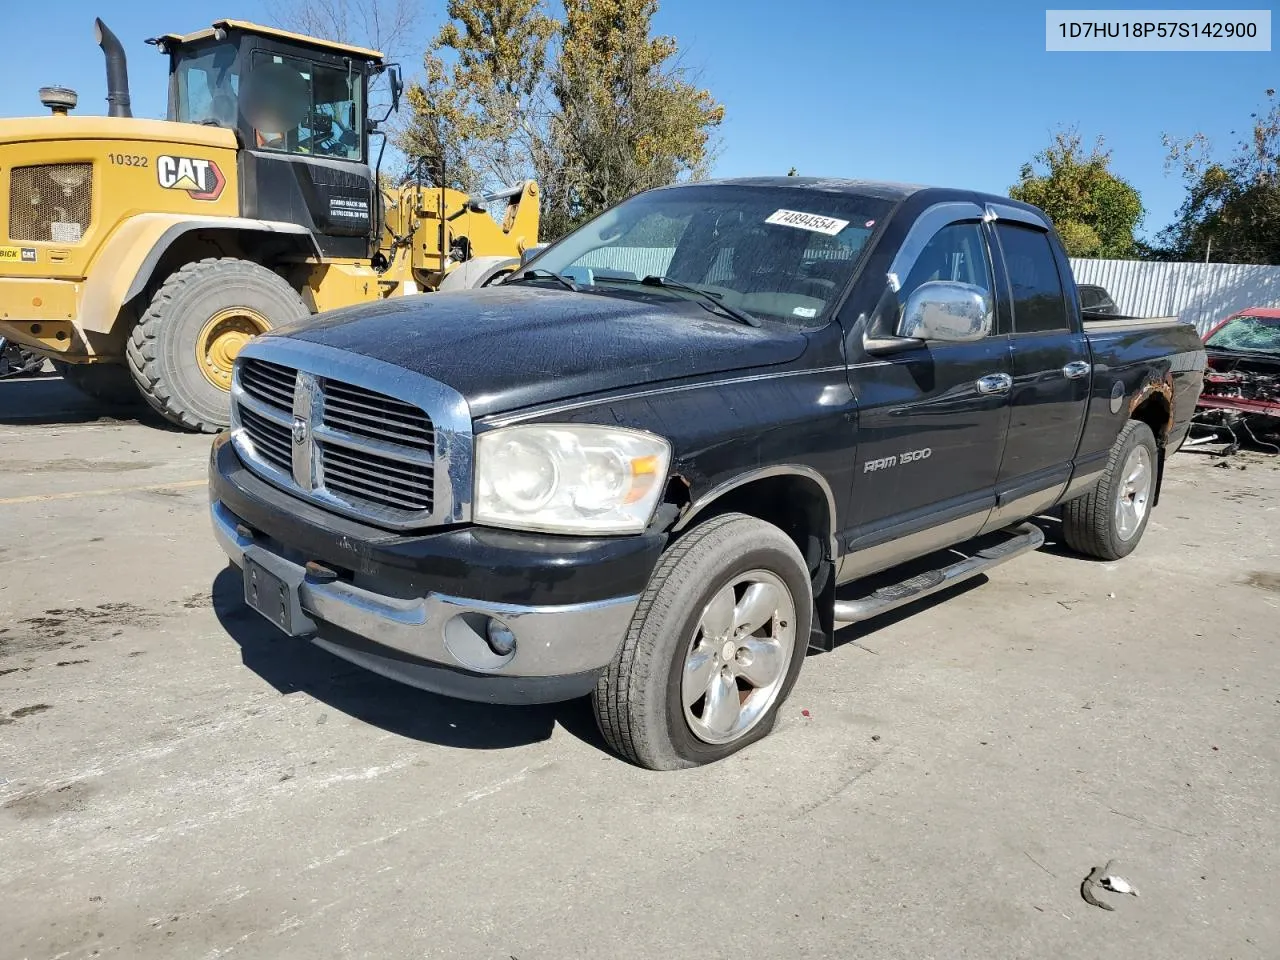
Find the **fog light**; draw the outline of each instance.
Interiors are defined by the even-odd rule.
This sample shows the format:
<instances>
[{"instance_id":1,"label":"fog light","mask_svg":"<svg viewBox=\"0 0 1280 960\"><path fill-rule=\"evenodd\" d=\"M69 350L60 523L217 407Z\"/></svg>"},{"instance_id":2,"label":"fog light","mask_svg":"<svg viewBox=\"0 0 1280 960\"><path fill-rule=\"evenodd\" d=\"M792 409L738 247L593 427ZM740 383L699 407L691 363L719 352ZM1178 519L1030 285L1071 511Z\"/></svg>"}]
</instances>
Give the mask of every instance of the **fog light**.
<instances>
[{"instance_id":1,"label":"fog light","mask_svg":"<svg viewBox=\"0 0 1280 960\"><path fill-rule=\"evenodd\" d=\"M506 624L499 620L491 618L486 622L486 641L491 650L497 655L503 657L509 656L514 652L516 645L516 639L512 631Z\"/></svg>"}]
</instances>

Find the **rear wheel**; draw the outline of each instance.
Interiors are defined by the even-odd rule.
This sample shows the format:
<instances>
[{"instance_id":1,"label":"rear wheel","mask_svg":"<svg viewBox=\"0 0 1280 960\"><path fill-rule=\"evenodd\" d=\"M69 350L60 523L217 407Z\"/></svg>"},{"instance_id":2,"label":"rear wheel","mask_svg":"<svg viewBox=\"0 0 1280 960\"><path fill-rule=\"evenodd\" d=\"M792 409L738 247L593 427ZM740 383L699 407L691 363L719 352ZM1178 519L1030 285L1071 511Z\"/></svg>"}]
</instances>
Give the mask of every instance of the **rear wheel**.
<instances>
[{"instance_id":1,"label":"rear wheel","mask_svg":"<svg viewBox=\"0 0 1280 960\"><path fill-rule=\"evenodd\" d=\"M139 392L127 368L119 364L87 363L69 363L61 361L52 361L55 369L67 383L83 394L105 404L115 406L135 406L141 403Z\"/></svg>"},{"instance_id":2,"label":"rear wheel","mask_svg":"<svg viewBox=\"0 0 1280 960\"><path fill-rule=\"evenodd\" d=\"M1150 427L1140 421L1128 421L1114 443L1104 473L1095 487L1087 494L1062 505L1063 534L1067 545L1078 552L1106 560L1122 559L1135 549L1145 531L1156 492L1158 448Z\"/></svg>"},{"instance_id":3,"label":"rear wheel","mask_svg":"<svg viewBox=\"0 0 1280 960\"><path fill-rule=\"evenodd\" d=\"M280 324L308 316L310 312L296 291L280 276L260 265L230 257L189 263L172 274L156 293L131 336L127 350L129 370L147 402L170 421L187 429L214 432L229 424L229 394L234 358L250 339Z\"/></svg>"},{"instance_id":4,"label":"rear wheel","mask_svg":"<svg viewBox=\"0 0 1280 960\"><path fill-rule=\"evenodd\" d=\"M664 554L640 602L627 635L613 663L599 681L593 698L598 725L611 748L630 761L651 769L674 769L708 763L729 755L768 734L801 668L808 643L813 603L809 574L796 544L778 528L745 514L724 514L689 531Z\"/></svg>"}]
</instances>

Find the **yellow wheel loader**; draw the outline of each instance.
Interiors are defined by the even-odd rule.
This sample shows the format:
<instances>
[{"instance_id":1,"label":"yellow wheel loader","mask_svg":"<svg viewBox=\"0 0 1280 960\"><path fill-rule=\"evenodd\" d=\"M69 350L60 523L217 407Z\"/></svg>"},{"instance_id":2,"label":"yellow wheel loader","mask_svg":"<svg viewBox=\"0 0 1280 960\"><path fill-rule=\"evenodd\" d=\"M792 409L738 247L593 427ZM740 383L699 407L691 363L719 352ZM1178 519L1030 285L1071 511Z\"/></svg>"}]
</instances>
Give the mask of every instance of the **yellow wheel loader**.
<instances>
[{"instance_id":1,"label":"yellow wheel loader","mask_svg":"<svg viewBox=\"0 0 1280 960\"><path fill-rule=\"evenodd\" d=\"M56 86L40 90L51 116L0 120L0 337L51 359L69 382L98 399L116 402L141 396L169 420L190 430L216 431L227 424L232 362L245 341L277 325L336 307L428 291L486 285L518 266L521 253L537 244L538 191L532 180L483 198L428 184L419 176L385 191L370 163L370 141L386 118L368 118L369 84L385 73L395 110L402 90L399 70L378 52L229 19L190 35L167 35L148 41L170 57L167 121L140 119L131 116L125 55L118 39L98 19L95 34L107 60L108 116L71 116L76 93Z\"/></svg>"}]
</instances>

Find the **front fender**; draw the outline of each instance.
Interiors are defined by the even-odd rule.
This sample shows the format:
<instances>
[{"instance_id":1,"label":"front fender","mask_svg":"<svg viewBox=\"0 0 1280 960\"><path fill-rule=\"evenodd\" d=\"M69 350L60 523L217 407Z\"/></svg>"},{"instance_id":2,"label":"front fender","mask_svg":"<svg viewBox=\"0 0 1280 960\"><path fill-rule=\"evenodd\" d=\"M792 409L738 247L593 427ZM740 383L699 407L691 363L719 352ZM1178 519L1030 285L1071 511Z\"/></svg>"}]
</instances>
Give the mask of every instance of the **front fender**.
<instances>
[{"instance_id":1,"label":"front fender","mask_svg":"<svg viewBox=\"0 0 1280 960\"><path fill-rule=\"evenodd\" d=\"M82 330L97 333L110 333L122 307L144 292L163 255L180 238L195 231L212 230L228 233L270 235L289 234L298 236L312 255L318 255L313 238L306 228L295 224L235 217L197 217L173 213L148 213L131 217L119 225L106 240L97 256L90 265L85 283L77 324Z\"/></svg>"}]
</instances>

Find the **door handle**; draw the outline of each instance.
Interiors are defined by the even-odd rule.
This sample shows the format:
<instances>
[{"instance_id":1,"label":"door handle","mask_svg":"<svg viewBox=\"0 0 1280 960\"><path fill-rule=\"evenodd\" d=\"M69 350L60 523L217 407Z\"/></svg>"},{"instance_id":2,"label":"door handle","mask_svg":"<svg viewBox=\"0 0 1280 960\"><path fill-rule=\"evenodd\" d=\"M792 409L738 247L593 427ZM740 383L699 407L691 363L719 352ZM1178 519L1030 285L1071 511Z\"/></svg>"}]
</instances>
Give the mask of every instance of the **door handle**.
<instances>
[{"instance_id":1,"label":"door handle","mask_svg":"<svg viewBox=\"0 0 1280 960\"><path fill-rule=\"evenodd\" d=\"M1007 374L1002 373L983 376L975 382L979 393L989 395L1007 393L1013 385L1013 378Z\"/></svg>"},{"instance_id":2,"label":"door handle","mask_svg":"<svg viewBox=\"0 0 1280 960\"><path fill-rule=\"evenodd\" d=\"M1081 360L1068 362L1062 369L1063 376L1069 379L1080 379L1087 376L1091 370L1091 366L1089 362Z\"/></svg>"}]
</instances>

